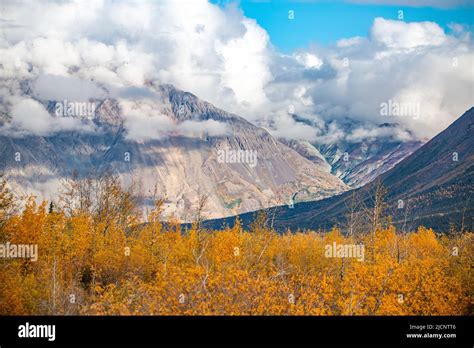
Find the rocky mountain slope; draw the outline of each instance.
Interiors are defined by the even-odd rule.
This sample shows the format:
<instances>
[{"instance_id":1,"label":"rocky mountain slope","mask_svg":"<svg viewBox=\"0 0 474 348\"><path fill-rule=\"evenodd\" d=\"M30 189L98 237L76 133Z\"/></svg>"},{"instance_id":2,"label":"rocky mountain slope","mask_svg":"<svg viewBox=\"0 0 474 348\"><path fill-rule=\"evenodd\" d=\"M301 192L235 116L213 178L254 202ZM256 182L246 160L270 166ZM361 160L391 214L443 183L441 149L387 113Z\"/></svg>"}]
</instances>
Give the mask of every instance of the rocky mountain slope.
<instances>
[{"instance_id":1,"label":"rocky mountain slope","mask_svg":"<svg viewBox=\"0 0 474 348\"><path fill-rule=\"evenodd\" d=\"M297 204L293 207L283 206L269 209L268 213L273 217L274 226L284 232L287 228L298 229L326 230L335 225L343 227L346 223L350 203L354 194L357 198L358 206L373 207L373 194L378 182L382 183L388 190L386 197L387 204L387 214L391 215L395 224L406 230L422 225L441 231L447 231L453 227L458 230L473 229L474 206L472 194L474 190L474 115L474 108L471 108L446 129L409 156L372 182L360 188L332 197L318 201ZM240 216L247 225L254 217L256 213L248 213ZM222 226L223 220L207 222L208 226ZM234 222L233 218L225 220L230 224Z\"/></svg>"},{"instance_id":2,"label":"rocky mountain slope","mask_svg":"<svg viewBox=\"0 0 474 348\"><path fill-rule=\"evenodd\" d=\"M422 146L423 142L415 139L403 141L389 137L368 137L364 139L354 140L349 141L343 137L343 138L319 144L295 140L289 141L281 140L286 144L303 156L316 164L325 168L352 188L356 188L364 185L370 182L378 176L391 169L399 162L408 156ZM357 124L350 120L346 120L338 125L342 133L347 135L362 125ZM390 128L394 130L401 127L397 124L393 124L386 123L377 126L382 133ZM308 121L294 116L298 121L307 123ZM399 129L399 131L408 131Z\"/></svg>"},{"instance_id":3,"label":"rocky mountain slope","mask_svg":"<svg viewBox=\"0 0 474 348\"><path fill-rule=\"evenodd\" d=\"M209 195L204 217L211 218L233 215L266 207L283 204L297 193L300 200L314 200L338 194L346 190L347 186L339 179L329 173L326 167L313 163L274 138L265 130L255 126L240 117L221 110L189 93L177 89L171 86L149 83L150 95L145 98L110 98L97 101L94 118L83 120L96 130L91 132L64 131L44 136L31 135L11 136L3 133L0 137L0 171L4 172L17 193L34 193L40 198L49 199L57 194L63 179L76 172L83 178L91 173L111 170L119 175L124 183L136 182L145 205L151 203L151 196L156 187L157 194L166 198L165 215L173 215L184 221L191 221L195 216L199 195ZM56 101L42 101L52 113ZM136 122L138 116L142 122Z\"/></svg>"},{"instance_id":4,"label":"rocky mountain slope","mask_svg":"<svg viewBox=\"0 0 474 348\"><path fill-rule=\"evenodd\" d=\"M370 182L380 175L391 169L402 160L418 149L423 143L419 141L409 141L405 142L397 141L384 141L379 139L375 141L365 141L358 143L349 144L345 143L326 146L322 146L320 150L323 155L331 163L332 173L349 185L354 188L362 186ZM348 160L343 159L346 152Z\"/></svg>"}]
</instances>

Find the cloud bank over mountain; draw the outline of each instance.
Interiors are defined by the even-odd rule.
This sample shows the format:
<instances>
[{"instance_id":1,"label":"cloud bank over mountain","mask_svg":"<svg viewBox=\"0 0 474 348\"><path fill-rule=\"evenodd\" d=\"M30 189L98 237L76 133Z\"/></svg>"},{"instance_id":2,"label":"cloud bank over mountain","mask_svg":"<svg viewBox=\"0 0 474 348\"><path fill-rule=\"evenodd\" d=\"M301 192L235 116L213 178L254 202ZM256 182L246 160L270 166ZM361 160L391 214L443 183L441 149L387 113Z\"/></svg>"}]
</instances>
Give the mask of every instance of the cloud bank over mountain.
<instances>
[{"instance_id":1,"label":"cloud bank over mountain","mask_svg":"<svg viewBox=\"0 0 474 348\"><path fill-rule=\"evenodd\" d=\"M460 114L471 106L474 81L474 54L472 38L462 26L454 23L449 34L433 21L412 23L375 18L368 37L345 38L328 47L311 46L288 55L281 53L273 46L268 33L253 20L245 17L234 3L223 8L204 1L147 1L119 2L98 0L85 2L7 2L3 4L0 17L0 115L12 117L12 125L26 132L43 134L63 129L84 129L88 127L76 120L57 120L47 115L46 108L31 98L81 101L93 98L138 96L153 99L153 93L146 92L150 81L170 83L226 110L242 115L250 121L267 128L275 135L290 139L302 139L314 142L330 141L338 138L359 139L365 137L426 138L434 135L449 125ZM153 120L130 109L126 123L130 137L139 138L173 131L173 126L158 115ZM227 132L220 124L193 124L179 129L190 134L198 130L219 134ZM397 107L415 105L420 114L399 114L392 108L388 115L381 115L381 106L384 102ZM363 124L348 134L338 126L347 117ZM381 123L399 123L403 128L378 128ZM24 80L29 80L33 95L25 95ZM294 114L305 120L295 119Z\"/></svg>"}]
</instances>

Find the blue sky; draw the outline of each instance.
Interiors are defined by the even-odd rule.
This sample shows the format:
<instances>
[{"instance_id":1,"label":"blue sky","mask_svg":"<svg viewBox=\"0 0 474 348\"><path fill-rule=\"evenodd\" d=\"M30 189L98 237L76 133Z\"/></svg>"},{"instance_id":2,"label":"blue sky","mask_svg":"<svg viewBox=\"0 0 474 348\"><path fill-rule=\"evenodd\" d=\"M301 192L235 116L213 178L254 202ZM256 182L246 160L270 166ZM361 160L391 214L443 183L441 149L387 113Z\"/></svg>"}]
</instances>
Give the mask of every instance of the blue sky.
<instances>
[{"instance_id":1,"label":"blue sky","mask_svg":"<svg viewBox=\"0 0 474 348\"><path fill-rule=\"evenodd\" d=\"M399 10L402 10L406 22L430 21L438 23L448 33L450 32L449 23L457 23L466 25L472 33L474 26L474 6L459 6L452 8L417 7L355 4L337 1L327 2L308 2L274 1L270 2L256 1L240 1L239 6L246 17L255 19L259 25L267 31L273 44L282 52L290 52L296 49L306 47L310 44L328 45L335 42L339 39L357 36L367 36L374 18L381 17L388 19L397 19ZM288 14L290 10L294 11L294 20L288 20ZM214 3L224 4L233 1L223 1L213 0Z\"/></svg>"}]
</instances>

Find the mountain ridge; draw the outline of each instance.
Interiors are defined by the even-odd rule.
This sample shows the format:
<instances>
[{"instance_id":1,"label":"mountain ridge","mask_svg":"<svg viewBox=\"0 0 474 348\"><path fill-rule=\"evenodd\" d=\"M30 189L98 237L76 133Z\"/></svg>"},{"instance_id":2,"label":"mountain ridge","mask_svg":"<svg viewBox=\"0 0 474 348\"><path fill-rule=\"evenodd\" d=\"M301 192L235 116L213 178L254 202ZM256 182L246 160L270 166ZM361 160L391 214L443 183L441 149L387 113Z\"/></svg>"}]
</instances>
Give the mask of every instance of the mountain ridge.
<instances>
[{"instance_id":1,"label":"mountain ridge","mask_svg":"<svg viewBox=\"0 0 474 348\"><path fill-rule=\"evenodd\" d=\"M303 191L307 193L306 199L329 196L347 189L344 183L280 142L264 129L255 126L241 117L219 109L188 92L178 90L170 85L158 85L150 83L149 88L154 95L152 99L105 98L99 102L93 119L83 121L88 125L95 128L94 132L61 131L47 136L28 135L22 137L0 136L0 148L4 155L0 159L0 170L6 173L6 177L16 190L36 194L39 198L51 199L58 191L64 178L71 176L74 170L83 178L93 171L102 172L108 170L118 174L124 185L136 181L145 202L156 186L165 199L165 214L186 221L192 220L200 192L209 193L209 205L205 214L210 217L224 216L274 205L288 200L296 192ZM219 163L218 151L257 151L258 166L247 163ZM145 125L150 121L150 127L135 128L137 123L128 114L145 117ZM229 132L213 134L207 125L223 127ZM21 153L21 161L15 161L14 153ZM134 137L130 129L138 132ZM142 133L148 136L152 138L143 138ZM159 133L163 129L169 133Z\"/></svg>"},{"instance_id":2,"label":"mountain ridge","mask_svg":"<svg viewBox=\"0 0 474 348\"><path fill-rule=\"evenodd\" d=\"M474 106L468 110L447 128L392 168L379 176L378 180L388 188L387 200L389 205L389 211L396 225L406 224L408 219L411 227L421 225L447 231L454 225L472 228L474 211L471 200L474 189L474 140L472 136L474 129ZM299 203L293 207L281 206L266 210L272 217L275 227L282 232L288 228L299 229L325 230L334 226L343 226L348 203L353 193L359 195L359 203L370 203L370 196L378 182L373 181L365 186L318 201ZM249 224L256 212L239 215L245 226ZM224 220L206 221L207 226L216 226L224 224ZM226 219L226 223L233 224L234 218Z\"/></svg>"}]
</instances>

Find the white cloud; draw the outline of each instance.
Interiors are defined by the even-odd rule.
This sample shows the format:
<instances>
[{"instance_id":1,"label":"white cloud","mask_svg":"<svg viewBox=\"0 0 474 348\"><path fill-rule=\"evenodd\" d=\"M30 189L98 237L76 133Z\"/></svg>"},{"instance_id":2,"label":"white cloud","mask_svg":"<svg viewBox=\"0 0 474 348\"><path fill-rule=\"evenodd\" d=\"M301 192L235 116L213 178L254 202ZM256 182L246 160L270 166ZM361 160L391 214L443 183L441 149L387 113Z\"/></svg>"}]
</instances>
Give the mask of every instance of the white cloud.
<instances>
[{"instance_id":1,"label":"white cloud","mask_svg":"<svg viewBox=\"0 0 474 348\"><path fill-rule=\"evenodd\" d=\"M34 100L30 99L23 99L14 105L11 112L12 120L12 127L34 133L40 135L48 135L51 130L52 121L50 121L51 117L45 108L40 104Z\"/></svg>"},{"instance_id":2,"label":"white cloud","mask_svg":"<svg viewBox=\"0 0 474 348\"><path fill-rule=\"evenodd\" d=\"M275 115L269 128L268 129L273 135L279 138L285 138L299 140L306 140L312 142L316 141L320 132L319 129L316 128L304 123L295 121L292 116L283 112L281 112Z\"/></svg>"},{"instance_id":3,"label":"white cloud","mask_svg":"<svg viewBox=\"0 0 474 348\"><path fill-rule=\"evenodd\" d=\"M388 20L378 17L374 21L371 31L372 40L383 44L390 48L398 49L409 48L413 48L423 46L441 46L446 40L446 36L442 28L435 23L431 22L422 22L406 23L402 21L392 20Z\"/></svg>"},{"instance_id":4,"label":"white cloud","mask_svg":"<svg viewBox=\"0 0 474 348\"><path fill-rule=\"evenodd\" d=\"M465 111L473 105L472 99L474 82L474 52L472 42L468 35L448 36L436 23L409 23L378 18L373 23L370 39L352 38L339 41L336 46L325 49L311 47L307 52L319 56L327 70L327 74L313 75L308 79L309 70L305 67L299 69L285 61L277 61L278 67L273 69L274 79L267 87L269 98L272 103L270 107L276 110L288 109L288 105L294 105L295 112L311 120L316 115L327 122L349 118L365 124L376 126L383 123L398 123L416 137L424 139L432 137L444 129ZM383 117L380 112L380 104L391 100L401 103L416 103L420 105L420 117ZM318 142L331 140L340 138L339 128L318 127L325 133L318 137ZM376 135L382 137L393 136L385 131L377 131ZM285 134L284 128L278 130L275 134ZM287 132L287 137L294 137L294 132ZM289 70L294 78L288 78ZM266 115L265 124L270 123ZM280 123L274 123L273 127L277 127ZM331 137L330 132L337 133ZM457 26L458 31L463 29Z\"/></svg>"},{"instance_id":5,"label":"white cloud","mask_svg":"<svg viewBox=\"0 0 474 348\"><path fill-rule=\"evenodd\" d=\"M21 80L36 81L33 89L35 96L43 98L64 97L85 99L102 95L103 87L113 90L145 89L149 80L170 83L220 107L243 116L251 121L265 126L277 136L315 141L333 141L349 134L342 134L332 121L348 117L373 126L387 122L397 122L419 137L430 137L443 129L472 105L472 88L474 81L472 40L462 27L452 23L453 35L448 35L434 22L411 23L375 18L368 38L357 37L341 39L332 47L310 47L288 55L282 54L272 47L268 34L253 20L246 18L235 5L223 9L204 0L188 1L151 1L123 2L98 0L85 2L38 2L34 1L8 2L3 5L0 24L0 114L16 112L17 127L24 126L31 131L44 132L48 121L37 107L29 104L18 109L17 103L26 98ZM174 125L159 112L153 109L137 114L130 108L126 122L130 137L159 138L175 131ZM401 102L414 100L422 105L420 118L381 118L379 104L390 99ZM24 119L28 113L24 109L37 109L40 114L36 126L29 127ZM188 126L206 132L224 132L219 126L212 123ZM295 113L313 121L313 126L296 120L287 112L292 105ZM437 0L422 2L436 5Z\"/></svg>"},{"instance_id":6,"label":"white cloud","mask_svg":"<svg viewBox=\"0 0 474 348\"><path fill-rule=\"evenodd\" d=\"M210 136L212 137L228 135L230 134L230 130L227 124L213 120L197 121L190 120L186 120L180 124L177 128L177 132L181 135L189 137L195 137Z\"/></svg>"},{"instance_id":7,"label":"white cloud","mask_svg":"<svg viewBox=\"0 0 474 348\"><path fill-rule=\"evenodd\" d=\"M1 129L1 134L8 134L17 137L21 137L25 135L32 134L43 136L47 136L53 134L54 132L67 130L70 131L93 131L94 129L91 124L83 124L80 119L71 117L55 117L48 113L48 112L44 106L35 100L28 98L21 98L14 101L10 114L12 118L10 123L5 127Z\"/></svg>"},{"instance_id":8,"label":"white cloud","mask_svg":"<svg viewBox=\"0 0 474 348\"><path fill-rule=\"evenodd\" d=\"M88 80L84 80L73 77L67 77L52 75L40 75L32 84L33 95L41 100L50 101L61 101L65 100L77 102L85 102L92 98L104 98L106 95L105 91L98 88L96 84Z\"/></svg>"},{"instance_id":9,"label":"white cloud","mask_svg":"<svg viewBox=\"0 0 474 348\"><path fill-rule=\"evenodd\" d=\"M333 123L329 123L327 131L325 134L321 135L316 138L315 142L319 144L328 144L337 143L337 142L345 139L347 135L343 130L341 130L336 122L331 122Z\"/></svg>"},{"instance_id":10,"label":"white cloud","mask_svg":"<svg viewBox=\"0 0 474 348\"><path fill-rule=\"evenodd\" d=\"M375 139L380 137L387 138L397 141L406 141L413 140L413 136L405 130L394 127L367 127L355 128L344 138L350 142L360 142L369 139Z\"/></svg>"},{"instance_id":11,"label":"white cloud","mask_svg":"<svg viewBox=\"0 0 474 348\"><path fill-rule=\"evenodd\" d=\"M141 141L152 140L166 139L175 127L173 120L156 108L155 104L149 101L145 101L141 100L140 102L125 100L121 100L120 105L124 118L124 125L127 130L126 139Z\"/></svg>"},{"instance_id":12,"label":"white cloud","mask_svg":"<svg viewBox=\"0 0 474 348\"><path fill-rule=\"evenodd\" d=\"M340 48L348 47L359 44L365 40L365 38L359 36L355 36L357 37L347 38L341 39L337 41L337 47L342 47Z\"/></svg>"},{"instance_id":13,"label":"white cloud","mask_svg":"<svg viewBox=\"0 0 474 348\"><path fill-rule=\"evenodd\" d=\"M258 106L266 102L266 96L264 92L264 87L269 81L271 77L268 65L269 63L269 58L267 50L268 40L268 36L264 30L257 25L254 21L244 20L243 23L246 30L244 36L232 39L225 43L218 42L217 47L217 52L221 55L223 62L222 82L223 86L232 90L236 98L237 102Z\"/></svg>"},{"instance_id":14,"label":"white cloud","mask_svg":"<svg viewBox=\"0 0 474 348\"><path fill-rule=\"evenodd\" d=\"M302 64L305 68L312 69L320 69L323 64L323 62L320 58L313 54L309 53L303 53L301 54L296 54L295 56L296 60Z\"/></svg>"},{"instance_id":15,"label":"white cloud","mask_svg":"<svg viewBox=\"0 0 474 348\"><path fill-rule=\"evenodd\" d=\"M149 1L131 2L95 1L91 3L71 2L45 2L40 4L33 1L5 4L2 14L0 41L0 95L20 97L24 93L19 84L20 79L36 80L34 96L42 98L79 99L103 96L98 84L114 88L143 87L147 81L157 79L193 93L219 106L239 112L267 102L263 88L271 77L267 52L269 43L268 35L255 21L244 18L235 5L224 10L203 0L191 1L170 1ZM7 113L11 112L11 104L7 103L1 107ZM132 126L131 133L138 131ZM209 125L211 132L215 128Z\"/></svg>"},{"instance_id":16,"label":"white cloud","mask_svg":"<svg viewBox=\"0 0 474 348\"><path fill-rule=\"evenodd\" d=\"M157 140L167 139L171 136L181 136L193 138L200 138L204 136L210 136L212 137L230 134L228 126L224 123L213 120L197 121L199 120L189 120L179 123L164 112L165 108L156 101L149 99L140 100L140 102L120 99L120 105L125 119L124 123L127 131L126 136L127 139L138 141Z\"/></svg>"}]
</instances>

